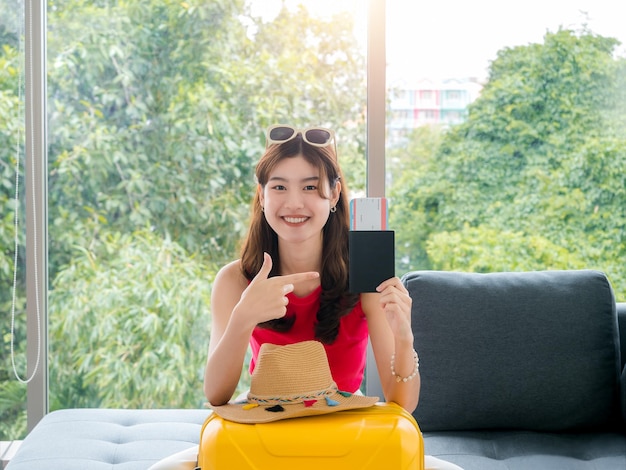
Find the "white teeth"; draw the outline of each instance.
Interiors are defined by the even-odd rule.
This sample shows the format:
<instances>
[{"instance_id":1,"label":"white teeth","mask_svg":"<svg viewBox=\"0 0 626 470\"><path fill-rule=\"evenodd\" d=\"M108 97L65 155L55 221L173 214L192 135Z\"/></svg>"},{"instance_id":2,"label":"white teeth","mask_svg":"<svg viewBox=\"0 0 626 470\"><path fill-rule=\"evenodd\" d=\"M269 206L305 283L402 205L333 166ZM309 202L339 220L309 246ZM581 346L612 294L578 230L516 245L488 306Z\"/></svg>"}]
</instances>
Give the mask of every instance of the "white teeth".
<instances>
[{"instance_id":1,"label":"white teeth","mask_svg":"<svg viewBox=\"0 0 626 470\"><path fill-rule=\"evenodd\" d=\"M284 220L289 223L298 224L296 223L301 223L307 220L307 218L305 217L301 217L297 218L293 217L284 217Z\"/></svg>"}]
</instances>

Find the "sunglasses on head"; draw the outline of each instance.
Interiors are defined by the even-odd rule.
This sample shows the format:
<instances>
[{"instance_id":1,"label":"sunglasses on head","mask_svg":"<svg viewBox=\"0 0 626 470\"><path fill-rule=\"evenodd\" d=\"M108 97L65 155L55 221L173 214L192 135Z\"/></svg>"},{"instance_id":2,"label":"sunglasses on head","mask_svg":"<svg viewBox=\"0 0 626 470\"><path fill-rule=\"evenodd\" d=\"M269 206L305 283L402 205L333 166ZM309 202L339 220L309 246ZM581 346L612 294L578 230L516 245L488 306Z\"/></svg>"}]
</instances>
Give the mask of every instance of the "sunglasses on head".
<instances>
[{"instance_id":1,"label":"sunglasses on head","mask_svg":"<svg viewBox=\"0 0 626 470\"><path fill-rule=\"evenodd\" d=\"M335 143L335 155L337 154L336 149L336 144L334 131L330 129L319 127L312 127L300 129L287 125L278 124L268 127L266 134L266 148L274 144L281 144L293 139L299 134L305 142L313 146L320 147L325 147L330 145L331 141Z\"/></svg>"}]
</instances>

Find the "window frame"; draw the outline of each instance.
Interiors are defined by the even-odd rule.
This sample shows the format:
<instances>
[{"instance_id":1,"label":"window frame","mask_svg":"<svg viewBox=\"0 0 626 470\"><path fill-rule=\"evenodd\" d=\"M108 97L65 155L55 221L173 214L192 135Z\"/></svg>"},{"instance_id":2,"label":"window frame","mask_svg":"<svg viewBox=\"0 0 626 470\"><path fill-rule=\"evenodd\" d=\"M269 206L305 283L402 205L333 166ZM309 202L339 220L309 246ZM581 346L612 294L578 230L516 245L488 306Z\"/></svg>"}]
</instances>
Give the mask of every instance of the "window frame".
<instances>
[{"instance_id":1,"label":"window frame","mask_svg":"<svg viewBox=\"0 0 626 470\"><path fill-rule=\"evenodd\" d=\"M26 277L37 282L27 282L26 290L27 342L26 348L28 376L34 375L27 385L27 429L29 433L49 411L48 340L48 237L47 222L48 218L47 111L47 73L46 64L47 2L43 0L33 0L25 4L25 110L25 185L27 189L25 213L26 223ZM385 197L385 138L386 116L386 52L385 48L386 0L368 0L367 49L367 115L366 148L367 180L366 191L368 197ZM367 367L366 382L368 391L381 389L375 367ZM375 364L370 346L368 353L368 364ZM32 371L37 363L38 369Z\"/></svg>"},{"instance_id":2,"label":"window frame","mask_svg":"<svg viewBox=\"0 0 626 470\"><path fill-rule=\"evenodd\" d=\"M27 334L26 349L28 377L32 377L27 386L27 429L29 433L48 411L48 311L47 306L48 280L47 181L47 105L46 40L47 25L46 20L46 2L42 0L33 0L25 3L25 107L25 158L24 177L26 192L25 217L26 223L26 280L26 312ZM37 364L37 371L33 370Z\"/></svg>"}]
</instances>

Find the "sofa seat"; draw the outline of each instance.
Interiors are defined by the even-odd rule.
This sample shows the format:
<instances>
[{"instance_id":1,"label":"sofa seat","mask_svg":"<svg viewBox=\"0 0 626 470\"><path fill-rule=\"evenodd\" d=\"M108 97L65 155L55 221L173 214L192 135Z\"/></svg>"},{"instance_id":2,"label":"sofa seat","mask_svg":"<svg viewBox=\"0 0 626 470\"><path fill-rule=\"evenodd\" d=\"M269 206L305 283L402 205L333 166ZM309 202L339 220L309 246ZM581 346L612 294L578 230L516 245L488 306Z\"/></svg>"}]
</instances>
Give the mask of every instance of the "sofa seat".
<instances>
[{"instance_id":1,"label":"sofa seat","mask_svg":"<svg viewBox=\"0 0 626 470\"><path fill-rule=\"evenodd\" d=\"M619 470L626 469L626 435L621 433L553 433L522 431L485 431L445 432L424 432L425 449L428 454L453 462L465 469L500 470L522 470L539 469L562 470Z\"/></svg>"},{"instance_id":2,"label":"sofa seat","mask_svg":"<svg viewBox=\"0 0 626 470\"><path fill-rule=\"evenodd\" d=\"M66 409L52 412L45 416L24 441L16 455L6 467L10 470L145 470L160 459L197 444L202 426L210 410L185 410L151 409L141 410L119 409Z\"/></svg>"}]
</instances>

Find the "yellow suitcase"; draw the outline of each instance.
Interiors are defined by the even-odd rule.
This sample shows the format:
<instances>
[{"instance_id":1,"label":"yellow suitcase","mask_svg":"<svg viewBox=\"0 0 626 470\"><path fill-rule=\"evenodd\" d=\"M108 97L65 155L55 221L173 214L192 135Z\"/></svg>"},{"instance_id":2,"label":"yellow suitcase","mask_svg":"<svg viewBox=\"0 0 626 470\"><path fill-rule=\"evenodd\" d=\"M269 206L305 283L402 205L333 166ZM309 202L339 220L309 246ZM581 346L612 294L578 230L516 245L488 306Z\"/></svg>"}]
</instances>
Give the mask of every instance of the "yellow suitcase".
<instances>
[{"instance_id":1,"label":"yellow suitcase","mask_svg":"<svg viewBox=\"0 0 626 470\"><path fill-rule=\"evenodd\" d=\"M260 424L242 424L223 419L214 413L207 419L202 427L197 467L202 470L354 470L424 470L423 438L418 425L412 415L398 405L391 403L378 403L370 407L343 411L323 415L295 418Z\"/></svg>"}]
</instances>

